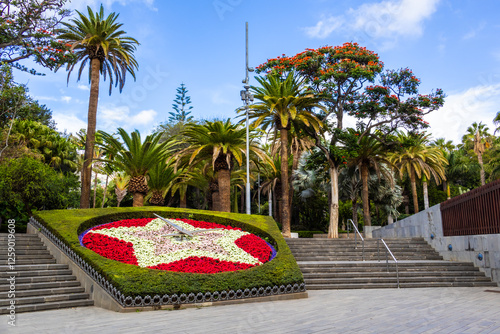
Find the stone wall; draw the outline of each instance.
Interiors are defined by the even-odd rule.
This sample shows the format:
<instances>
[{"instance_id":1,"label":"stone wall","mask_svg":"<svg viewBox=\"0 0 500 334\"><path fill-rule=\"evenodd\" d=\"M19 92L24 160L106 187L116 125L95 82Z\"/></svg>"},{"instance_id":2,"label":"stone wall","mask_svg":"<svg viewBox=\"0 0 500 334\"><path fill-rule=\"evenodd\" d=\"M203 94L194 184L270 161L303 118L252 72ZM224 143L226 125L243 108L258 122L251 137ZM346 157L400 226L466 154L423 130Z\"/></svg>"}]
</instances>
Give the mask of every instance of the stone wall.
<instances>
[{"instance_id":1,"label":"stone wall","mask_svg":"<svg viewBox=\"0 0 500 334\"><path fill-rule=\"evenodd\" d=\"M372 238L401 238L422 237L435 249L442 255L445 260L471 262L488 276L492 278L495 282L500 283L500 234L477 235L445 237L443 233L440 206L439 204L426 210L420 212L405 219L372 231ZM481 261L478 257L479 253L484 257ZM450 244L452 248L451 252L449 249Z\"/></svg>"}]
</instances>

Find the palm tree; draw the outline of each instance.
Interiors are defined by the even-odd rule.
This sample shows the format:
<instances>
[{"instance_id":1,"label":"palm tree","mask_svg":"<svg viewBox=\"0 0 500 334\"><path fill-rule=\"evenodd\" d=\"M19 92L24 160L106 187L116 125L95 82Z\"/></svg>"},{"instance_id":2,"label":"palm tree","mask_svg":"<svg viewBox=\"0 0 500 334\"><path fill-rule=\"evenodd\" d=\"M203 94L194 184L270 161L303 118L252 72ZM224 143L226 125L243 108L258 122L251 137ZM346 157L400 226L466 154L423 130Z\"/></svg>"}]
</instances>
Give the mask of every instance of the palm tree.
<instances>
[{"instance_id":1,"label":"palm tree","mask_svg":"<svg viewBox=\"0 0 500 334\"><path fill-rule=\"evenodd\" d=\"M164 205L165 197L170 189L173 187L176 181L183 172L183 170L176 171L172 163L171 162L165 164L161 163L156 165L150 170L149 175L148 187L150 188L150 192L147 197L151 205L157 205L161 206Z\"/></svg>"},{"instance_id":2,"label":"palm tree","mask_svg":"<svg viewBox=\"0 0 500 334\"><path fill-rule=\"evenodd\" d=\"M497 131L500 131L500 110L496 115L494 119L493 120L493 121L497 127L494 132L495 135Z\"/></svg>"},{"instance_id":3,"label":"palm tree","mask_svg":"<svg viewBox=\"0 0 500 334\"><path fill-rule=\"evenodd\" d=\"M474 122L471 126L467 128L467 133L463 136L462 141L466 144L473 144L473 151L477 156L480 167L481 167L480 174L481 185L485 185L485 174L483 162L483 153L489 148L491 144L490 139L491 136L488 132L488 128L485 124Z\"/></svg>"},{"instance_id":4,"label":"palm tree","mask_svg":"<svg viewBox=\"0 0 500 334\"><path fill-rule=\"evenodd\" d=\"M402 179L405 173L409 175L412 191L414 209L414 213L419 213L416 183L416 178L420 178L424 175L428 180L433 176L437 184L443 179L445 179L445 172L444 167L447 163L442 151L439 148L426 146L427 140L425 134L406 134L402 132L397 132L397 140L400 144L400 149L389 155L389 160L399 171L400 176ZM424 181L424 197L426 196L425 192L426 184Z\"/></svg>"},{"instance_id":5,"label":"palm tree","mask_svg":"<svg viewBox=\"0 0 500 334\"><path fill-rule=\"evenodd\" d=\"M250 106L249 118L254 119L253 126L257 127L261 126L264 130L271 127L280 132L281 152L281 161L288 161L288 134L291 128L293 121L301 122L308 127L313 127L316 132L319 132L321 123L310 110L315 107L322 108L319 104L319 99L313 95L305 92L305 88L304 83L296 78L292 71L285 78L275 75L271 75L255 78L262 87L252 87L255 97L259 102ZM290 190L289 181L288 164L281 164L281 190L282 194L281 199L282 203L281 207L281 211L282 232L285 237L290 237L290 217L289 196Z\"/></svg>"},{"instance_id":6,"label":"palm tree","mask_svg":"<svg viewBox=\"0 0 500 334\"><path fill-rule=\"evenodd\" d=\"M115 176L114 180L115 184L115 191L117 198L117 207L119 207L121 202L126 195L127 193L127 188L130 178L129 176L124 173L120 173Z\"/></svg>"},{"instance_id":7,"label":"palm tree","mask_svg":"<svg viewBox=\"0 0 500 334\"><path fill-rule=\"evenodd\" d=\"M368 132L366 135L359 139L357 143L356 156L349 160L348 164L357 166L359 170L362 182L362 189L361 193L362 197L364 226L371 226L369 191L369 184L370 169L374 169L377 173L377 175L384 174L384 177L392 182L392 174L388 172L388 168L382 168L383 164L389 165L391 164L387 157L387 147L374 136L372 136ZM349 131L354 134L354 130Z\"/></svg>"},{"instance_id":8,"label":"palm tree","mask_svg":"<svg viewBox=\"0 0 500 334\"><path fill-rule=\"evenodd\" d=\"M243 158L246 153L246 132L245 128L238 125L231 124L230 119L224 121L216 121L212 122L208 121L203 124L189 124L182 133L189 146L178 153L176 157L179 157L178 164L185 163L189 166L195 166L206 161L211 161L212 168L217 175L217 183L219 195L219 201L218 210L225 212L231 212L231 206L230 197L231 171L235 161L241 166L243 162ZM256 154L262 159L266 158L264 154L258 147L255 142L250 143L250 151Z\"/></svg>"},{"instance_id":9,"label":"palm tree","mask_svg":"<svg viewBox=\"0 0 500 334\"><path fill-rule=\"evenodd\" d=\"M118 14L112 13L105 17L102 4L100 10L94 14L91 8L87 7L88 17L76 10L79 17L68 22L63 22L64 28L60 30L60 34L57 38L71 45L71 49L76 57L75 61L68 64L68 80L76 64L81 63L78 72L78 81L85 67L89 63L90 96L89 100L87 133L85 146L84 163L82 174L82 186L80 208L88 208L90 197L91 169L95 137L100 74L102 74L105 81L108 75L110 82L109 95L115 82L115 87L119 86L120 93L125 85L126 72L130 72L135 81L135 70L139 67L133 53L139 43L133 38L125 36L125 31L121 30L122 24L117 22Z\"/></svg>"},{"instance_id":10,"label":"palm tree","mask_svg":"<svg viewBox=\"0 0 500 334\"><path fill-rule=\"evenodd\" d=\"M113 152L113 160L104 160L107 162L126 172L130 179L127 190L133 193L133 207L143 206L144 200L144 196L148 191L147 179L146 177L150 170L159 164L165 163L169 154L169 149L172 142L166 142L159 144L161 133L156 133L147 136L142 143L140 133L136 130L129 135L124 129L118 127L118 133L121 137L123 143L118 140L108 133L100 131L104 144L104 148L109 152Z\"/></svg>"}]
</instances>

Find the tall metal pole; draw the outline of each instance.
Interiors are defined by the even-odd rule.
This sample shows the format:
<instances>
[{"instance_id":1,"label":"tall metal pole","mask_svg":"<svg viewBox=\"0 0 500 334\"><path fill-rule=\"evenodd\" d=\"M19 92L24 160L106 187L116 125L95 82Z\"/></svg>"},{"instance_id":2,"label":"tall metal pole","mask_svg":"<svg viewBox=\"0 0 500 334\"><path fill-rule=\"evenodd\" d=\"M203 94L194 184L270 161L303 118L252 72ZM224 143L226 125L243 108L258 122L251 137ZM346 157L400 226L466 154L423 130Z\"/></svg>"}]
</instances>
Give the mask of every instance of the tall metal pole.
<instances>
[{"instance_id":1,"label":"tall metal pole","mask_svg":"<svg viewBox=\"0 0 500 334\"><path fill-rule=\"evenodd\" d=\"M246 22L246 63L245 70L246 74L245 79L245 85L244 87L246 91L245 105L246 111L246 195L245 200L246 198L246 214L251 214L250 197L250 178L249 157L250 153L249 150L249 110L248 106L249 102L249 78L248 74L249 70L248 57L248 22Z\"/></svg>"}]
</instances>

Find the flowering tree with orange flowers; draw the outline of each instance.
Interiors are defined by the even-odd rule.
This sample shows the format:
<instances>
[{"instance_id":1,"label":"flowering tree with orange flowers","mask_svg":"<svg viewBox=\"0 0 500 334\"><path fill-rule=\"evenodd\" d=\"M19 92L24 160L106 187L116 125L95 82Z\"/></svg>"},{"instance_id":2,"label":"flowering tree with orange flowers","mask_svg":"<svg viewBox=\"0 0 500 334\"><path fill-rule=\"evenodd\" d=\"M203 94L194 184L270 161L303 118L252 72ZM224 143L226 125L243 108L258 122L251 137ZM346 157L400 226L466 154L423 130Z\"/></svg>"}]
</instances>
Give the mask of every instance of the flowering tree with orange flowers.
<instances>
[{"instance_id":1,"label":"flowering tree with orange flowers","mask_svg":"<svg viewBox=\"0 0 500 334\"><path fill-rule=\"evenodd\" d=\"M338 211L339 207L338 176L339 169L353 154L353 145L359 144L363 137L374 133L373 128L384 129L384 133L389 133L396 128L401 126L411 129L427 126L422 118L425 114L443 105L444 95L441 89L430 95L418 95L419 80L407 69L396 71L388 71L381 75L384 65L377 54L355 43L345 43L341 46L327 46L316 49L308 49L292 57L282 56L272 59L257 67L257 72L271 73L284 75L288 72L294 70L304 77L311 90L320 97L327 108L327 113L320 112L318 116L326 126L323 133L309 131L309 135L315 139L316 145L325 155L328 162L331 188L330 215L328 238L338 238ZM344 113L357 117L357 129L353 131L343 128ZM364 87L366 83L373 83L380 74L380 85Z\"/></svg>"},{"instance_id":2,"label":"flowering tree with orange flowers","mask_svg":"<svg viewBox=\"0 0 500 334\"><path fill-rule=\"evenodd\" d=\"M67 0L0 0L0 62L33 74L39 74L36 70L27 68L20 61L30 58L40 65L52 70L72 60L73 56L70 50L70 45L56 39L57 28L62 20L70 15L70 11L63 8Z\"/></svg>"}]
</instances>

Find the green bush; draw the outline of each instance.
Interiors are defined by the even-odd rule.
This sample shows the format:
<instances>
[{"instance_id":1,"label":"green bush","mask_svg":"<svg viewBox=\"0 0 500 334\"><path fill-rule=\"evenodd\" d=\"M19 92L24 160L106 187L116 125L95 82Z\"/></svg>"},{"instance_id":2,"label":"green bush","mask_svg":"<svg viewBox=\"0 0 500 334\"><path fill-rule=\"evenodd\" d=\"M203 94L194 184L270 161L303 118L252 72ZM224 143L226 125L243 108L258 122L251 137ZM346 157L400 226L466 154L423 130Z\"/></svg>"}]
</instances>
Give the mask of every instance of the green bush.
<instances>
[{"instance_id":1,"label":"green bush","mask_svg":"<svg viewBox=\"0 0 500 334\"><path fill-rule=\"evenodd\" d=\"M0 166L0 218L4 221L11 219L16 219L16 232L25 232L27 222L31 213L40 210L62 209L70 207L75 207L79 205L79 183L77 177L72 174L65 175L56 171L47 165L31 157L26 156L18 159L13 159L3 162ZM2 228L7 227L3 223Z\"/></svg>"},{"instance_id":2,"label":"green bush","mask_svg":"<svg viewBox=\"0 0 500 334\"><path fill-rule=\"evenodd\" d=\"M107 278L116 288L126 295L137 296L188 293L209 292L241 289L265 286L283 285L303 282L303 277L297 264L292 254L275 223L271 218L264 216L227 213L160 207L144 207L140 208L116 208L73 210L59 210L38 212L35 218L63 241L97 271ZM122 219L154 217L153 212L165 217L195 219L238 227L260 236L273 244L277 251L277 255L275 259L262 265L246 270L213 274L202 274L182 273L149 269L123 263L105 258L80 245L78 235L93 226Z\"/></svg>"}]
</instances>

